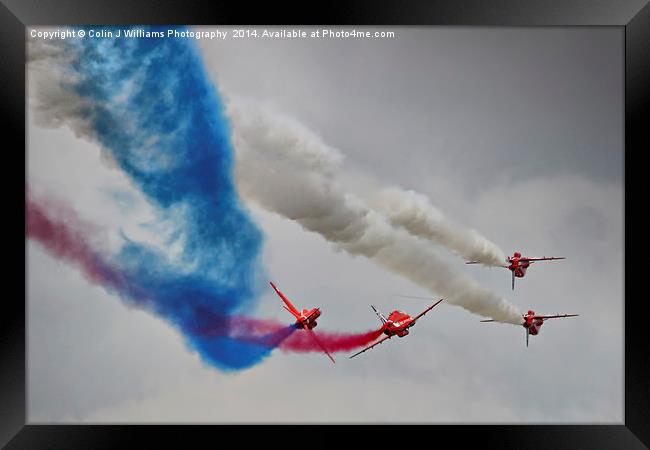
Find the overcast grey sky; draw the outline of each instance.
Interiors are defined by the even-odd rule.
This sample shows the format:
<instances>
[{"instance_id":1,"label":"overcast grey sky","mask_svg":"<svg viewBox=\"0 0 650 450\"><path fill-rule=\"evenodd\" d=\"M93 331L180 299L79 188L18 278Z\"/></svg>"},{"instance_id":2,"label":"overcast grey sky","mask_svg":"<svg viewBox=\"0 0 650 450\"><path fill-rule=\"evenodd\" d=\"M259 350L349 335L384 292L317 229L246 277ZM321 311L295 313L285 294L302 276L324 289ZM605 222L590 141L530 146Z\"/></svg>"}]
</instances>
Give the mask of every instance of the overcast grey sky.
<instances>
[{"instance_id":1,"label":"overcast grey sky","mask_svg":"<svg viewBox=\"0 0 650 450\"><path fill-rule=\"evenodd\" d=\"M576 423L623 423L623 31L615 28L539 28L385 27L396 32L397 38L365 41L344 40L200 41L205 64L224 98L243 97L269 106L300 121L345 155L344 171L421 192L454 221L480 232L508 253L567 256L567 260L534 265L512 293L507 270L466 265L443 248L436 248L446 261L519 307L543 313L579 313L581 317L548 321L526 349L523 327L484 323L464 309L443 304L422 319L407 338L387 343L351 361L341 352L334 367L322 354L298 355L277 351L259 366L230 375L204 365L172 327L143 311L127 308L116 298L85 282L75 269L53 259L32 242L28 243L28 414L30 422L275 422ZM303 307L321 306L320 328L335 331L363 331L379 325L368 304L372 302L386 313L397 307L415 314L426 307L426 301L404 299L393 294L431 295L420 288L361 257L351 257L295 223L251 205L251 212L267 237L263 257L269 273L287 295ZM29 183L67 198L85 219L137 232L137 224L149 213L142 199L126 217L106 192L138 194L123 175L102 163L96 144L76 138L69 129L42 129L34 124L30 113L28 144ZM270 290L261 300L255 315L290 321ZM309 391L308 408L300 393Z\"/></svg>"}]
</instances>

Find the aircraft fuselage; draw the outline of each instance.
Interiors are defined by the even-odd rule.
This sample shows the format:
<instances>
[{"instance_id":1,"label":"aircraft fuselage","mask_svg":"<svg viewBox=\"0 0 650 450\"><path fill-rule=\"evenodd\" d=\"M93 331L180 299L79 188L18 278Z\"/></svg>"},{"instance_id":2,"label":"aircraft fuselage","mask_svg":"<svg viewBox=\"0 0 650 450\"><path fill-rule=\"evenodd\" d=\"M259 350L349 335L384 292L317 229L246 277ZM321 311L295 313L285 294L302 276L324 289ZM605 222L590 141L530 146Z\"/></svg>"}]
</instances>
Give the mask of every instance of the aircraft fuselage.
<instances>
[{"instance_id":1,"label":"aircraft fuselage","mask_svg":"<svg viewBox=\"0 0 650 450\"><path fill-rule=\"evenodd\" d=\"M524 316L524 320L523 327L528 329L528 332L532 335L537 335L539 332L542 325L543 325L544 319L538 318L534 318L535 314L534 311L528 311L528 313Z\"/></svg>"},{"instance_id":2,"label":"aircraft fuselage","mask_svg":"<svg viewBox=\"0 0 650 450\"><path fill-rule=\"evenodd\" d=\"M320 316L321 312L317 307L311 310L303 309L299 317L296 322L296 327L303 329L314 329L317 325L316 319Z\"/></svg>"},{"instance_id":3,"label":"aircraft fuselage","mask_svg":"<svg viewBox=\"0 0 650 450\"><path fill-rule=\"evenodd\" d=\"M403 337L409 334L408 328L414 324L412 317L400 311L394 311L388 316L387 321L384 325L384 329L383 333L388 336L396 335L399 337Z\"/></svg>"}]
</instances>

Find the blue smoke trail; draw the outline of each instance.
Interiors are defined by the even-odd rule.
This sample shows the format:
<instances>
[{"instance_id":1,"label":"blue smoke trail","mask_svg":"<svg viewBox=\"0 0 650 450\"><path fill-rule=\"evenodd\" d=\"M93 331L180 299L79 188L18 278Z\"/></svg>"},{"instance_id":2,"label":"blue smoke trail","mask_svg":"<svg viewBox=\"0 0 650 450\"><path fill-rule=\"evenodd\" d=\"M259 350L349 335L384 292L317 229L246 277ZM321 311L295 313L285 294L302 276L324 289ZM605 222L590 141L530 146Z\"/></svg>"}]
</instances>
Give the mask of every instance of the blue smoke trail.
<instances>
[{"instance_id":1,"label":"blue smoke trail","mask_svg":"<svg viewBox=\"0 0 650 450\"><path fill-rule=\"evenodd\" d=\"M165 256L141 244L129 241L122 248L117 260L120 273L125 280L117 292L125 298L154 311L178 327L206 361L222 369L243 369L258 363L295 331L295 327L291 325L262 334L257 332L238 334L231 314L232 302L239 300L241 295L237 286L225 286L216 285L213 279L207 278L200 273L179 274L176 268L165 262Z\"/></svg>"},{"instance_id":2,"label":"blue smoke trail","mask_svg":"<svg viewBox=\"0 0 650 450\"><path fill-rule=\"evenodd\" d=\"M176 234L169 240L181 240L183 249L179 262L173 264L145 245L127 240L116 260L129 276L131 288L147 292L147 307L179 327L205 360L222 369L241 369L258 363L274 347L231 338L227 334L206 336L192 331L206 321L217 321L253 306L260 288L263 271L259 258L263 235L240 202L232 179L233 151L229 138L229 129L219 97L205 70L194 41L186 38L122 38L88 38L68 41L68 54L74 57L69 68L73 77L64 86L84 101L79 116L90 124L97 140L157 210L159 218L175 224ZM150 31L167 31L159 28L146 28ZM120 292L130 298L129 292Z\"/></svg>"}]
</instances>

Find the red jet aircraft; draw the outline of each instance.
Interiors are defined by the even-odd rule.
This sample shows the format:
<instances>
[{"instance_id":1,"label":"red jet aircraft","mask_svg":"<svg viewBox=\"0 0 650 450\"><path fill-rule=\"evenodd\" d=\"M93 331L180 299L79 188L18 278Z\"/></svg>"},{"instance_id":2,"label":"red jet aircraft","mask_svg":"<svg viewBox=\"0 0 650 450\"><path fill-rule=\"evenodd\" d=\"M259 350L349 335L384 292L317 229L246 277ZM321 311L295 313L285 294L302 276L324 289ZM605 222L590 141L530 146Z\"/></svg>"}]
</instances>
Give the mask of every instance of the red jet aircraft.
<instances>
[{"instance_id":1,"label":"red jet aircraft","mask_svg":"<svg viewBox=\"0 0 650 450\"><path fill-rule=\"evenodd\" d=\"M297 328L306 330L327 356L335 363L334 359L325 347L311 330L317 326L316 320L321 314L320 308L315 308L311 310L303 309L301 313L296 309L286 296L271 282L269 283L284 303L283 307L293 315L296 319L295 325Z\"/></svg>"},{"instance_id":2,"label":"red jet aircraft","mask_svg":"<svg viewBox=\"0 0 650 450\"><path fill-rule=\"evenodd\" d=\"M527 314L522 315L524 321L521 325L525 328L526 338L526 345L528 348L529 335L535 335L539 334L540 329L544 321L548 319L555 318L574 317L579 315L575 314L551 315L552 316L544 315L536 315L534 311L528 310ZM495 322L494 318L487 320L481 320L481 322Z\"/></svg>"},{"instance_id":3,"label":"red jet aircraft","mask_svg":"<svg viewBox=\"0 0 650 450\"><path fill-rule=\"evenodd\" d=\"M371 306L379 318L382 323L382 332L387 336L358 352L350 357L350 359L372 348L386 340L391 338L396 335L399 337L403 337L409 334L408 328L412 327L420 317L424 316L429 311L441 302L444 300L441 299L416 316L412 317L405 313L397 310L392 311L386 319L372 304Z\"/></svg>"},{"instance_id":4,"label":"red jet aircraft","mask_svg":"<svg viewBox=\"0 0 650 450\"><path fill-rule=\"evenodd\" d=\"M501 266L509 269L512 273L512 288L514 291L515 277L522 278L524 277L528 268L533 262L538 261L554 260L567 259L564 257L540 257L536 258L522 257L521 253L517 252L514 252L512 257L507 257L508 265ZM478 264L481 262L475 261L470 261L465 264Z\"/></svg>"}]
</instances>

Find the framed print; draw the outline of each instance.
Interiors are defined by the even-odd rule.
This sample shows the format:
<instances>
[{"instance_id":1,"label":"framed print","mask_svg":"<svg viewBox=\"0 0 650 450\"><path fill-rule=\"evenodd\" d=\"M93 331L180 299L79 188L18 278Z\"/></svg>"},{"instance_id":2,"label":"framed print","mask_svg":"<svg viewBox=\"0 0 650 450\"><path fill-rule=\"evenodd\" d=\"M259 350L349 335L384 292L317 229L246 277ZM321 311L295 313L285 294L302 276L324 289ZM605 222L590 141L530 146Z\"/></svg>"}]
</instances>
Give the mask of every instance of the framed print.
<instances>
[{"instance_id":1,"label":"framed print","mask_svg":"<svg viewBox=\"0 0 650 450\"><path fill-rule=\"evenodd\" d=\"M8 204L24 211L24 293L7 296L3 315L1 441L8 448L109 448L146 445L191 446L194 441L258 436L285 442L290 434L304 444L356 429L378 446L394 431L502 448L647 448L647 339L644 335L645 302L635 290L644 264L629 265L625 246L644 233L633 216L643 202L641 149L647 134L649 8L646 2L348 2L343 5L315 5L313 10L265 5L257 7L191 2L182 5L108 2L2 2L4 125L16 143L7 147L10 176L24 163L24 182L10 178Z\"/></svg>"}]
</instances>

